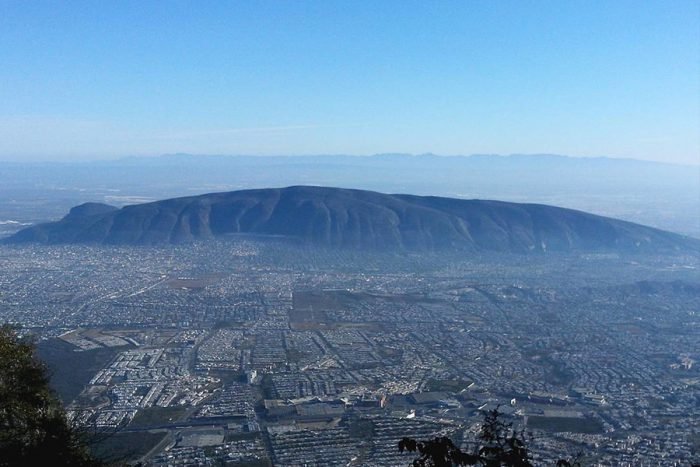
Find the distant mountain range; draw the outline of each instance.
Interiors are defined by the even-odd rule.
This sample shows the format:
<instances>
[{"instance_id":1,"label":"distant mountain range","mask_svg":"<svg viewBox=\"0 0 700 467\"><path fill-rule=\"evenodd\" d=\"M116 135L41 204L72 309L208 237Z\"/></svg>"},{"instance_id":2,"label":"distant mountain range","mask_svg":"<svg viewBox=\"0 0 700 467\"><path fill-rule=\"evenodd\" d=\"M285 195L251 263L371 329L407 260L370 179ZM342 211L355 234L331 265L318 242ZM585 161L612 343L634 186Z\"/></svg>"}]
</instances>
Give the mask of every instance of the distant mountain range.
<instances>
[{"instance_id":1,"label":"distant mountain range","mask_svg":"<svg viewBox=\"0 0 700 467\"><path fill-rule=\"evenodd\" d=\"M119 208L99 203L88 203L75 207L60 221L36 225L22 230L8 238L6 242L80 243L143 245L190 242L229 234L247 234L288 237L317 246L413 251L450 250L508 252L594 252L603 251L626 252L700 252L700 240L632 223L573 210L544 205L406 195L391 195L361 190L305 186L295 186L287 188L246 190L169 199Z\"/></svg>"}]
</instances>

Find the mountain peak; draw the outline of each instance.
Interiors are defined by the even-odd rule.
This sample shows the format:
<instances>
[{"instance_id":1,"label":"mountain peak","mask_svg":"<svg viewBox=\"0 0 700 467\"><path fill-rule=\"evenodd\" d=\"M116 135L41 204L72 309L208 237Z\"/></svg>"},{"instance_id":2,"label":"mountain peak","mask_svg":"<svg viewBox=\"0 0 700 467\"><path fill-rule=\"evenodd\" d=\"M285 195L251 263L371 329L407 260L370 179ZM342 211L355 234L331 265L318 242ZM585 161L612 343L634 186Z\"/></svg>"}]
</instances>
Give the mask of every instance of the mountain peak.
<instances>
[{"instance_id":1,"label":"mountain peak","mask_svg":"<svg viewBox=\"0 0 700 467\"><path fill-rule=\"evenodd\" d=\"M88 202L71 208L66 218L71 218L86 217L95 215L99 215L114 211L119 209L117 207L102 203Z\"/></svg>"}]
</instances>

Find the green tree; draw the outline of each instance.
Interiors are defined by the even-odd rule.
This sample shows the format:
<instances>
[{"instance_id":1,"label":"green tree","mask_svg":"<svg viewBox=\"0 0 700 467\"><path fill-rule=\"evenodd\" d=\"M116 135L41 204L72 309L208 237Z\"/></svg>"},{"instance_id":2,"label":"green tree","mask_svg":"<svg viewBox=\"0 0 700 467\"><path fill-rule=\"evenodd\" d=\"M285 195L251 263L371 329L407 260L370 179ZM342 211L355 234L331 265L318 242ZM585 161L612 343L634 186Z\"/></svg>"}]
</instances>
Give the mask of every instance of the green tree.
<instances>
[{"instance_id":1,"label":"green tree","mask_svg":"<svg viewBox=\"0 0 700 467\"><path fill-rule=\"evenodd\" d=\"M36 358L34 341L20 338L12 327L5 325L0 328L0 467L11 466L98 466L102 464L91 456L81 433L69 423L60 402L49 386L49 377L45 366Z\"/></svg>"}]
</instances>

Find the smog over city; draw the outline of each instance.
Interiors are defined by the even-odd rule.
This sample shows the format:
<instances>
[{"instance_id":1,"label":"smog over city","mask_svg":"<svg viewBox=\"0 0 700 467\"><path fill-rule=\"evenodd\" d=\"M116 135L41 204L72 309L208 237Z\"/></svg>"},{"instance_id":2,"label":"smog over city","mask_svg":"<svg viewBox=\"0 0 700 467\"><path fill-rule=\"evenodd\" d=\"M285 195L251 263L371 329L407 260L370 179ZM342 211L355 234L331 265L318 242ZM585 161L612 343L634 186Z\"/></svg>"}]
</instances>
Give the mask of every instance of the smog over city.
<instances>
[{"instance_id":1,"label":"smog over city","mask_svg":"<svg viewBox=\"0 0 700 467\"><path fill-rule=\"evenodd\" d=\"M39 465L124 466L449 466L466 465L547 466L688 466L700 464L700 6L696 2L390 2L361 2L5 2L0 5L0 367L0 466Z\"/></svg>"}]
</instances>

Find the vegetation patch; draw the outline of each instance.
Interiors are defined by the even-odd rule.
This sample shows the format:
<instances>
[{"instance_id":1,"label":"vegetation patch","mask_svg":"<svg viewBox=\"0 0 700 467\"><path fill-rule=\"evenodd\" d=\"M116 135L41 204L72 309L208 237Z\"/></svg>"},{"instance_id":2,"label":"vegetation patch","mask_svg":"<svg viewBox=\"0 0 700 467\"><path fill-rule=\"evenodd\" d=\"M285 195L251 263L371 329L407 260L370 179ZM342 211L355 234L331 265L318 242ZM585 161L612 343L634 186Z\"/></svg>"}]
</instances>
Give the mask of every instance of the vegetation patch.
<instances>
[{"instance_id":1,"label":"vegetation patch","mask_svg":"<svg viewBox=\"0 0 700 467\"><path fill-rule=\"evenodd\" d=\"M473 382L461 379L457 380L447 380L429 379L426 386L426 391L453 392L458 392L462 390L467 388Z\"/></svg>"},{"instance_id":2,"label":"vegetation patch","mask_svg":"<svg viewBox=\"0 0 700 467\"><path fill-rule=\"evenodd\" d=\"M357 418L358 419L351 420L348 427L349 436L353 438L366 439L371 439L374 433L374 424L372 420Z\"/></svg>"},{"instance_id":3,"label":"vegetation patch","mask_svg":"<svg viewBox=\"0 0 700 467\"><path fill-rule=\"evenodd\" d=\"M700 454L700 433L694 433L689 436L689 439L691 447L691 452L694 456Z\"/></svg>"},{"instance_id":4,"label":"vegetation patch","mask_svg":"<svg viewBox=\"0 0 700 467\"><path fill-rule=\"evenodd\" d=\"M186 407L179 406L169 407L161 407L156 406L148 408L139 409L129 426L130 428L139 427L145 427L158 426L179 421L184 416L187 411Z\"/></svg>"},{"instance_id":5,"label":"vegetation patch","mask_svg":"<svg viewBox=\"0 0 700 467\"><path fill-rule=\"evenodd\" d=\"M225 435L224 442L226 443L238 441L247 441L257 439L261 437L260 432L245 432L239 433L227 432Z\"/></svg>"},{"instance_id":6,"label":"vegetation patch","mask_svg":"<svg viewBox=\"0 0 700 467\"><path fill-rule=\"evenodd\" d=\"M59 339L48 339L37 344L37 354L47 365L51 377L50 384L64 404L68 404L76 398L97 372L107 366L110 361L121 351L129 347L106 347L83 351L75 351L76 347Z\"/></svg>"},{"instance_id":7,"label":"vegetation patch","mask_svg":"<svg viewBox=\"0 0 700 467\"><path fill-rule=\"evenodd\" d=\"M552 432L566 432L590 434L603 433L603 425L599 420L591 418L548 417L542 416L528 416L527 427L534 428Z\"/></svg>"},{"instance_id":8,"label":"vegetation patch","mask_svg":"<svg viewBox=\"0 0 700 467\"><path fill-rule=\"evenodd\" d=\"M105 462L117 465L125 461L138 459L146 454L165 438L168 432L159 432L155 433L147 432L120 432L99 441L91 446L91 450L94 456Z\"/></svg>"},{"instance_id":9,"label":"vegetation patch","mask_svg":"<svg viewBox=\"0 0 700 467\"><path fill-rule=\"evenodd\" d=\"M308 352L303 351L293 348L286 350L287 361L291 363L297 363L302 360L302 359L312 354Z\"/></svg>"}]
</instances>

